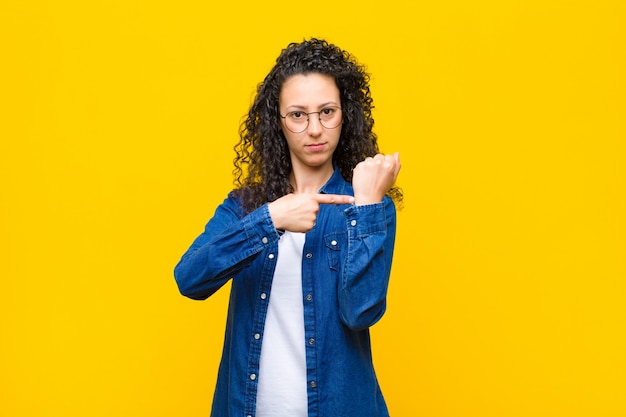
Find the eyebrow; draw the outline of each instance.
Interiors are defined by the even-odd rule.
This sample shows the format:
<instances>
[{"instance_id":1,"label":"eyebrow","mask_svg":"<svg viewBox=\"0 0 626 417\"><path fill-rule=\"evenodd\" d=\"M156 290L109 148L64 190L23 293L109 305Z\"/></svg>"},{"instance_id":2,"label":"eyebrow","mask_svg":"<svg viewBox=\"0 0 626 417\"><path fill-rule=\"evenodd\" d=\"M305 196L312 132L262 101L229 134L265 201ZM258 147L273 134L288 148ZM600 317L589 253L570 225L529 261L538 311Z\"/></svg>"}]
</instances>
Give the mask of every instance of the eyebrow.
<instances>
[{"instance_id":1,"label":"eyebrow","mask_svg":"<svg viewBox=\"0 0 626 417\"><path fill-rule=\"evenodd\" d=\"M339 106L336 102L332 101L328 101L330 102L326 102L318 106L319 109L324 108L330 106L335 106L339 107ZM286 109L290 109L292 108L300 110L306 110L307 108L307 106L299 105L297 105L293 104L295 105L290 105L286 107Z\"/></svg>"}]
</instances>

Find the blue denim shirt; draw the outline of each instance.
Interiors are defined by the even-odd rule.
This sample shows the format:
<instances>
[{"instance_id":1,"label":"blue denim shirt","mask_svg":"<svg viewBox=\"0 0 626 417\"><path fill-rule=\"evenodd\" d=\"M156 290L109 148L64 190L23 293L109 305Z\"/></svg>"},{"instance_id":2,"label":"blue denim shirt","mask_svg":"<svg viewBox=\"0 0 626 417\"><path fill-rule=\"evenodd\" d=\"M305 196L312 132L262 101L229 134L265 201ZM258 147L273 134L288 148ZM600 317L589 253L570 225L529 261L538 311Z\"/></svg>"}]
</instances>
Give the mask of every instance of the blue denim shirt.
<instances>
[{"instance_id":1,"label":"blue denim shirt","mask_svg":"<svg viewBox=\"0 0 626 417\"><path fill-rule=\"evenodd\" d=\"M346 205L321 205L315 227L306 234L302 263L302 282L305 334L308 408L308 417L381 417L389 415L374 372L368 328L384 315L395 238L396 216L394 203L385 195L383 202L364 206ZM205 231L196 239L175 268L175 277L182 294L194 299L206 299L230 279L232 283L224 345L212 409L212 417L240 417L255 416L259 369L265 319L272 290L272 279L278 255L278 243L281 233L275 229L266 204L245 216L236 198L229 194L206 226ZM353 195L352 187L335 168L334 176L321 188L320 193Z\"/></svg>"}]
</instances>

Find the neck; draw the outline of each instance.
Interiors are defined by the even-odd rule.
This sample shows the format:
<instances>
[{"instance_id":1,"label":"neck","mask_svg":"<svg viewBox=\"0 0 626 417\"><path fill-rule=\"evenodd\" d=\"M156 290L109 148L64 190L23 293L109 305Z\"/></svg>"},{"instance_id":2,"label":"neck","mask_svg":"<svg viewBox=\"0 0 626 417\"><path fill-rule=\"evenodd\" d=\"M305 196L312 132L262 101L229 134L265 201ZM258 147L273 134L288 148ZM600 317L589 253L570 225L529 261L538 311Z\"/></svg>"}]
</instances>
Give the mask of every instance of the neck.
<instances>
[{"instance_id":1,"label":"neck","mask_svg":"<svg viewBox=\"0 0 626 417\"><path fill-rule=\"evenodd\" d=\"M332 165L328 165L327 167L316 169L298 170L294 169L291 174L291 183L294 188L294 193L318 193L322 187L331 177L334 170Z\"/></svg>"}]
</instances>

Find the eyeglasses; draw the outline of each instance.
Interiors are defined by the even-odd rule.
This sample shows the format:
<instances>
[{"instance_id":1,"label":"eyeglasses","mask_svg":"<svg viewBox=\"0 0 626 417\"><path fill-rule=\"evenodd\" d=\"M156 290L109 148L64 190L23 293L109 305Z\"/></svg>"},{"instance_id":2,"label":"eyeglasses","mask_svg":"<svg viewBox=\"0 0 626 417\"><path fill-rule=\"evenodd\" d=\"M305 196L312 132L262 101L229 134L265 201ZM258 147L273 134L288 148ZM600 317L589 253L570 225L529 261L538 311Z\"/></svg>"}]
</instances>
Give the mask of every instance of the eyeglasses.
<instances>
[{"instance_id":1,"label":"eyeglasses","mask_svg":"<svg viewBox=\"0 0 626 417\"><path fill-rule=\"evenodd\" d=\"M285 115L280 115L281 118L285 120L285 125L290 132L297 133L303 132L308 128L309 122L309 115L317 114L320 122L322 126L328 129L333 129L339 126L342 121L342 117L341 108L333 106L324 108L319 111L315 112L293 111L289 112Z\"/></svg>"}]
</instances>

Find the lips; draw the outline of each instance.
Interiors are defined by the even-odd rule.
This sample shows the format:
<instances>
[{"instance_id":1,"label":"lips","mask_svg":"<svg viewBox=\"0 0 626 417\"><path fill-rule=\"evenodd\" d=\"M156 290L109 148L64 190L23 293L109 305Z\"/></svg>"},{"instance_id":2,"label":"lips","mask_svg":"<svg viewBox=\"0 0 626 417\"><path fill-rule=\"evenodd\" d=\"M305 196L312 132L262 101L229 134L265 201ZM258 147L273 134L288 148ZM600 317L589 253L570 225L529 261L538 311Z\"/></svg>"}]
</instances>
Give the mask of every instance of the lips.
<instances>
[{"instance_id":1,"label":"lips","mask_svg":"<svg viewBox=\"0 0 626 417\"><path fill-rule=\"evenodd\" d=\"M306 145L307 149L311 150L309 151L318 152L324 150L326 143L318 143L314 144Z\"/></svg>"}]
</instances>

